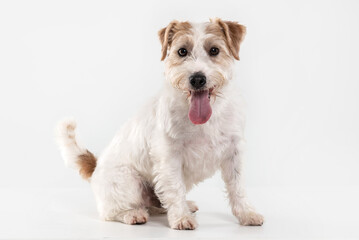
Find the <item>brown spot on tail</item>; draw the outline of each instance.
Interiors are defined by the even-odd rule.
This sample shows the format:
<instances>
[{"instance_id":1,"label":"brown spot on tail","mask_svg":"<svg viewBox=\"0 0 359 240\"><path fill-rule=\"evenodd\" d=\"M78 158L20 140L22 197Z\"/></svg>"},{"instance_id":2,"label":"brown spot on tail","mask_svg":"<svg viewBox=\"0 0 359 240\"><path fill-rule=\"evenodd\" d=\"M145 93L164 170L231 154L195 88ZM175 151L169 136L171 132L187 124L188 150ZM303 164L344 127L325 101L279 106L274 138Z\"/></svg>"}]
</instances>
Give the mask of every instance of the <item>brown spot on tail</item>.
<instances>
[{"instance_id":1,"label":"brown spot on tail","mask_svg":"<svg viewBox=\"0 0 359 240\"><path fill-rule=\"evenodd\" d=\"M90 152L87 150L86 149L86 153L83 154L78 156L78 159L77 164L78 164L80 168L79 172L81 176L85 179L87 179L91 177L96 167L97 161L96 157Z\"/></svg>"}]
</instances>

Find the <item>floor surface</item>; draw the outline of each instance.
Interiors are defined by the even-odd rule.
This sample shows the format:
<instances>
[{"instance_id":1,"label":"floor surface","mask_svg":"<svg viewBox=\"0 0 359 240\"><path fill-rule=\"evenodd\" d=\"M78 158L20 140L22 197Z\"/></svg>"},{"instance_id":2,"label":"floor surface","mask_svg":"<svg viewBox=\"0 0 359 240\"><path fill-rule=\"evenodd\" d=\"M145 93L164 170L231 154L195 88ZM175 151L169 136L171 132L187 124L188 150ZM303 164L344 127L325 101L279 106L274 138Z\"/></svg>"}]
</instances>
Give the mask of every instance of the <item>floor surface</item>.
<instances>
[{"instance_id":1,"label":"floor surface","mask_svg":"<svg viewBox=\"0 0 359 240\"><path fill-rule=\"evenodd\" d=\"M188 195L188 199L196 201L199 207L197 218L199 225L198 229L191 231L181 231L169 229L165 215L150 217L149 222L144 225L127 225L116 222L106 222L100 221L97 215L95 203L90 188L72 189L0 189L0 239L184 239L304 239L359 239L359 221L358 216L359 190L350 188L324 189L318 189L298 188L294 189L276 188L266 188L248 189L248 195L256 207L265 217L265 224L261 227L248 227L240 226L236 219L232 216L223 192L216 187L211 188L207 185L199 187Z\"/></svg>"}]
</instances>

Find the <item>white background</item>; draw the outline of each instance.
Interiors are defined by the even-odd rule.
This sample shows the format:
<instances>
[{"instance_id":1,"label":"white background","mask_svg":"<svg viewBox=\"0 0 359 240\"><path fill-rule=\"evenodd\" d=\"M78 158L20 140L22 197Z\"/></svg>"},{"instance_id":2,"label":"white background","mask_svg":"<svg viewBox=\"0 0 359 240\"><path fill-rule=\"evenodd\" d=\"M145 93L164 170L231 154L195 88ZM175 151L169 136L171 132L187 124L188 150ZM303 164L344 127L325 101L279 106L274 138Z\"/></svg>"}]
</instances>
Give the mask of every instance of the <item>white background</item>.
<instances>
[{"instance_id":1,"label":"white background","mask_svg":"<svg viewBox=\"0 0 359 240\"><path fill-rule=\"evenodd\" d=\"M27 191L34 188L45 189L76 188L89 192L89 186L73 171L65 168L54 141L53 130L57 121L66 116L74 116L79 123L78 134L85 146L98 155L109 142L121 125L129 118L152 96L159 90L163 82L163 68L157 31L173 20L207 21L211 17L220 17L226 20L233 20L245 25L248 31L240 53L241 61L236 64L237 82L247 103L247 121L246 134L248 145L247 158L244 167L247 189L275 189L279 192L290 189L351 189L357 191L359 182L359 1L267 1L263 0L233 1L224 0L218 1L152 1L0 1L0 150L1 154L0 187L9 191ZM210 191L212 185L221 186L221 178L217 175L197 188L199 198L206 199L220 192L219 187ZM345 205L350 209L342 218L355 218L358 208L357 204L349 205L339 199L337 203L328 205L328 213ZM267 213L271 206L262 201L257 208ZM332 197L318 197L318 206ZM11 196L8 201L11 209Z\"/></svg>"}]
</instances>

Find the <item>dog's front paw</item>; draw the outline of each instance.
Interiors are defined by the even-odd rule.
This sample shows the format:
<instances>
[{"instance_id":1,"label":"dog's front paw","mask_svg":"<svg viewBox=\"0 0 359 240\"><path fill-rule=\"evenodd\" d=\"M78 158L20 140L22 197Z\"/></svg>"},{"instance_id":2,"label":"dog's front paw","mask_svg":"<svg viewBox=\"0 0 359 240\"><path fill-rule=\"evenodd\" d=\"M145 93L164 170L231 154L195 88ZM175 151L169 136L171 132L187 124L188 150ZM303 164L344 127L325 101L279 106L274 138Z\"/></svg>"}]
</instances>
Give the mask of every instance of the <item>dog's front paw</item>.
<instances>
[{"instance_id":1,"label":"dog's front paw","mask_svg":"<svg viewBox=\"0 0 359 240\"><path fill-rule=\"evenodd\" d=\"M247 211L245 211L240 214L239 219L240 224L244 226L259 226L263 225L264 219L264 218L261 214L254 212L256 211L249 210Z\"/></svg>"},{"instance_id":2,"label":"dog's front paw","mask_svg":"<svg viewBox=\"0 0 359 240\"><path fill-rule=\"evenodd\" d=\"M173 229L180 230L194 230L198 225L194 217L189 215L186 215L177 220L172 223L170 223L170 227Z\"/></svg>"}]
</instances>

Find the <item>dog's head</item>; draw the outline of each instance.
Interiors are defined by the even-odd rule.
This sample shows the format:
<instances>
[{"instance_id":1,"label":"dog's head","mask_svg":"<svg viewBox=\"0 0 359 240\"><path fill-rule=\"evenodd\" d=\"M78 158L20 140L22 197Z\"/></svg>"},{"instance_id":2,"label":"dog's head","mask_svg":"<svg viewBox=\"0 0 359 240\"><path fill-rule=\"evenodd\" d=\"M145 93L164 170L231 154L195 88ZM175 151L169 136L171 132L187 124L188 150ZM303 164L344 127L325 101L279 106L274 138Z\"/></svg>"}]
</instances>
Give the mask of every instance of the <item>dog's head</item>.
<instances>
[{"instance_id":1,"label":"dog's head","mask_svg":"<svg viewBox=\"0 0 359 240\"><path fill-rule=\"evenodd\" d=\"M165 60L165 73L167 80L171 82L172 86L187 94L189 101L189 118L195 124L202 124L208 121L212 113L211 102L220 92L221 88L226 85L232 76L232 66L235 59L239 61L239 48L245 34L245 27L235 22L227 21L223 21L220 19L211 19L210 22L196 24L185 22L172 21L169 25L159 31L159 36L162 46L162 60Z\"/></svg>"}]
</instances>

